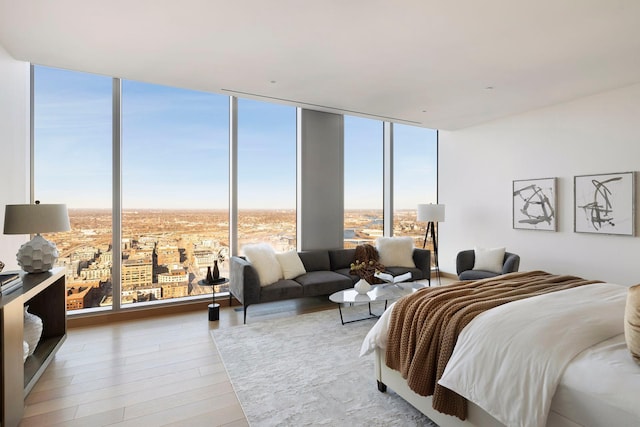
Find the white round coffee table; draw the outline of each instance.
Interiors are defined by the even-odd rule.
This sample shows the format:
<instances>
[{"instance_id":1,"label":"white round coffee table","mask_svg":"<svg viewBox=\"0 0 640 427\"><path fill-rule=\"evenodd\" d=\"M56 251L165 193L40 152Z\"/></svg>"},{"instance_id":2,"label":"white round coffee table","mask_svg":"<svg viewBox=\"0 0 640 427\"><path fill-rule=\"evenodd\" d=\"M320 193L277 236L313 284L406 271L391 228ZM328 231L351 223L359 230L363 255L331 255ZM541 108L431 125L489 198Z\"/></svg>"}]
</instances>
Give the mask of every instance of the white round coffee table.
<instances>
[{"instance_id":1,"label":"white round coffee table","mask_svg":"<svg viewBox=\"0 0 640 427\"><path fill-rule=\"evenodd\" d=\"M384 300L385 304L384 308L386 311L388 300L396 299L414 292L419 289L427 285L413 282L406 282L397 284L388 284L372 285L372 289L365 294L360 294L353 288L339 291L334 293L329 296L330 301L338 304L341 322L343 325L349 323L381 317L371 312L371 302L380 302ZM341 308L344 303L354 304L361 303L368 303L369 307L369 316L345 322L343 316Z\"/></svg>"}]
</instances>

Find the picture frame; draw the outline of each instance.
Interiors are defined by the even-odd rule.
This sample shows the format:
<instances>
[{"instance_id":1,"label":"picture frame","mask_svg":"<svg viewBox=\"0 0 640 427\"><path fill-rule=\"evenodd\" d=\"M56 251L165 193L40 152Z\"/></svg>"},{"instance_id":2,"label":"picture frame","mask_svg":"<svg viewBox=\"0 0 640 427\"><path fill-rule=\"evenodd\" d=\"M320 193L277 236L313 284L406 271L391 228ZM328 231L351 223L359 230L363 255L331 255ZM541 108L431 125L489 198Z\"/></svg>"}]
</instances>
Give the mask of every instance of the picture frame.
<instances>
[{"instance_id":1,"label":"picture frame","mask_svg":"<svg viewBox=\"0 0 640 427\"><path fill-rule=\"evenodd\" d=\"M574 176L574 232L582 233L635 236L635 172L623 172L621 173L612 173Z\"/></svg>"},{"instance_id":2,"label":"picture frame","mask_svg":"<svg viewBox=\"0 0 640 427\"><path fill-rule=\"evenodd\" d=\"M515 229L522 229L552 231L557 231L557 202L556 177L545 178L522 180L514 180L512 187L512 227Z\"/></svg>"}]
</instances>

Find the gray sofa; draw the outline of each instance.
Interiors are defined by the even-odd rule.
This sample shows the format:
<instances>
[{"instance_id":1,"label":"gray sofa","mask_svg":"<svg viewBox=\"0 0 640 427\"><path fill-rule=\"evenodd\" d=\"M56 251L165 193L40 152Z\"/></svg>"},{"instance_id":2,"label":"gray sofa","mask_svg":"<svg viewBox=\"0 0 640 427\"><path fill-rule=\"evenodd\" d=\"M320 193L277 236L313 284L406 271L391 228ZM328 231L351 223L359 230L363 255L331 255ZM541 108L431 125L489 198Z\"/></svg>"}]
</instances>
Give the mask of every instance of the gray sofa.
<instances>
[{"instance_id":1,"label":"gray sofa","mask_svg":"<svg viewBox=\"0 0 640 427\"><path fill-rule=\"evenodd\" d=\"M336 249L332 250L315 250L298 252L307 273L290 280L282 279L270 285L261 287L256 269L244 257L234 256L230 257L230 304L233 296L244 306L244 323L246 323L247 308L251 305L258 303L313 296L329 295L340 290L351 288L359 279L358 275L350 275L350 264L354 261L355 249ZM408 272L412 273L412 280L430 279L430 254L429 250L415 248L413 252L413 258L416 268L385 266L385 271L395 276Z\"/></svg>"}]
</instances>

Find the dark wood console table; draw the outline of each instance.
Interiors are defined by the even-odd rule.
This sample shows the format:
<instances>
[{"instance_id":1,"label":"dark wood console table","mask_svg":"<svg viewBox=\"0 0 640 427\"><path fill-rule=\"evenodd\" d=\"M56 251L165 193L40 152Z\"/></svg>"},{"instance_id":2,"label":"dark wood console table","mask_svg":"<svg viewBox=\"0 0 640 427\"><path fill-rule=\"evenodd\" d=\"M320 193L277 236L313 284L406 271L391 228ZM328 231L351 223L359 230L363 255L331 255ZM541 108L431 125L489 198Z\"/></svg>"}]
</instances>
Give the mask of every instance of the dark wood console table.
<instances>
[{"instance_id":1,"label":"dark wood console table","mask_svg":"<svg viewBox=\"0 0 640 427\"><path fill-rule=\"evenodd\" d=\"M23 286L0 296L0 322L1 345L0 363L1 367L0 410L2 427L12 427L18 425L24 414L24 400L46 368L66 338L66 291L64 269L55 268L47 272L34 274L20 273ZM25 305L29 305L29 312L39 316L43 322L43 330L41 339L34 353L23 364L23 322Z\"/></svg>"}]
</instances>

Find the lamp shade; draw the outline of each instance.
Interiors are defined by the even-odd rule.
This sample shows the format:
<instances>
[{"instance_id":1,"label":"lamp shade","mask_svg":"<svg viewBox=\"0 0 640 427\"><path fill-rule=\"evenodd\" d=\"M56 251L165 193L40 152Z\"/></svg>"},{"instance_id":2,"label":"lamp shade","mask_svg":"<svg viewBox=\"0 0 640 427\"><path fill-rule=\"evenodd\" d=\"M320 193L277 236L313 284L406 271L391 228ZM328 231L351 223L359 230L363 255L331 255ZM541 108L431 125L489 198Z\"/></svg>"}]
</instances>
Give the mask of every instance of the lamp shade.
<instances>
[{"instance_id":1,"label":"lamp shade","mask_svg":"<svg viewBox=\"0 0 640 427\"><path fill-rule=\"evenodd\" d=\"M444 222L445 218L445 205L441 204L419 204L417 211L417 221L443 222Z\"/></svg>"},{"instance_id":2,"label":"lamp shade","mask_svg":"<svg viewBox=\"0 0 640 427\"><path fill-rule=\"evenodd\" d=\"M5 211L4 228L4 234L31 234L51 232L58 232L70 230L70 225L67 208L66 204L37 204L6 205Z\"/></svg>"}]
</instances>

